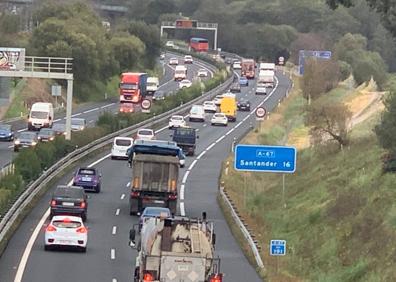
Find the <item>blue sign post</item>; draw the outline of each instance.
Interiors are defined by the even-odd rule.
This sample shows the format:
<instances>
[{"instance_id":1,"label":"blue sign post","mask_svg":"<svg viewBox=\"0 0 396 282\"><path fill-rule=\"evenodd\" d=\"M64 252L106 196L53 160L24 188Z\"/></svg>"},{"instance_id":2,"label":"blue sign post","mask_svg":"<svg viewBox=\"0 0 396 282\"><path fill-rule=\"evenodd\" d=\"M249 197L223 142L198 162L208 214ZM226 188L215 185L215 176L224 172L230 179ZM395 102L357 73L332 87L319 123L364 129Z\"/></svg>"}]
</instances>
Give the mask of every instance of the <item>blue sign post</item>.
<instances>
[{"instance_id":1,"label":"blue sign post","mask_svg":"<svg viewBox=\"0 0 396 282\"><path fill-rule=\"evenodd\" d=\"M286 208L285 195L285 173L294 173L296 169L296 159L297 151L295 147L285 146L250 145L239 144L235 147L234 168L241 171L248 171L269 172L282 173L282 198L285 209ZM246 179L245 175L244 182L244 206L246 206Z\"/></svg>"},{"instance_id":2,"label":"blue sign post","mask_svg":"<svg viewBox=\"0 0 396 282\"><path fill-rule=\"evenodd\" d=\"M332 53L331 51L320 51L304 50L300 50L299 53L299 74L302 75L304 74L305 58L310 57L327 60L331 59Z\"/></svg>"},{"instance_id":3,"label":"blue sign post","mask_svg":"<svg viewBox=\"0 0 396 282\"><path fill-rule=\"evenodd\" d=\"M271 240L270 243L270 255L273 256L282 256L286 255L286 240Z\"/></svg>"},{"instance_id":4,"label":"blue sign post","mask_svg":"<svg viewBox=\"0 0 396 282\"><path fill-rule=\"evenodd\" d=\"M282 146L250 145L237 145L235 149L235 157L234 166L236 170L251 171L269 172L288 173L294 173L296 168L296 156L297 152L295 147Z\"/></svg>"}]
</instances>

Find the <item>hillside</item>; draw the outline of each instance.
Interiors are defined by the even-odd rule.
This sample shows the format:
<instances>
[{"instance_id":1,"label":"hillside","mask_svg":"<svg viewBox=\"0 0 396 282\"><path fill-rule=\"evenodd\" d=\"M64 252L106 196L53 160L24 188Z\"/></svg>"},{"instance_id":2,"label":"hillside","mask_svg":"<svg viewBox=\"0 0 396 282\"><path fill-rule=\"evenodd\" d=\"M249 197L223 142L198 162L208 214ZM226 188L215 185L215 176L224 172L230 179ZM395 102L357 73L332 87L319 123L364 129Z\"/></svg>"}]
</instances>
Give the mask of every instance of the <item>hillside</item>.
<instances>
[{"instance_id":1,"label":"hillside","mask_svg":"<svg viewBox=\"0 0 396 282\"><path fill-rule=\"evenodd\" d=\"M288 140L287 143L298 146L297 171L292 175L286 175L285 204L282 200L282 178L281 174L257 173L237 173L232 169L228 177L222 176L227 191L261 244L263 257L266 268L265 275L269 281L396 281L396 271L391 267L396 259L396 246L393 242L396 238L396 205L393 200L396 196L396 192L393 188L396 178L394 174L383 174L381 159L383 153L372 130L378 121L381 104L377 98L379 94L374 90L372 84L352 90L343 85L329 93L331 99L341 99L350 105L353 114L350 146L341 151L331 144L311 148L307 136L308 129L304 128L302 123L304 100L297 89L265 123L260 134L257 129L240 143L279 144L279 140ZM286 239L288 255L277 260L269 255L268 246L270 239ZM243 198L240 191L245 182L247 191L246 208L243 207Z\"/></svg>"}]
</instances>

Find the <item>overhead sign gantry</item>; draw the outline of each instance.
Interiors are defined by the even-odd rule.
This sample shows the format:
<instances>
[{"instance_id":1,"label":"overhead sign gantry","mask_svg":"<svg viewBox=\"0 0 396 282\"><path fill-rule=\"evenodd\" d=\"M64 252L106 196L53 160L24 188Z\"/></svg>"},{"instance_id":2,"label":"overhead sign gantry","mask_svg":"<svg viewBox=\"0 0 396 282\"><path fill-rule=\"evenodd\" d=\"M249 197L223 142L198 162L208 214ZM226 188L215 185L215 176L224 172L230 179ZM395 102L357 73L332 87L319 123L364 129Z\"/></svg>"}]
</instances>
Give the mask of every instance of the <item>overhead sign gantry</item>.
<instances>
[{"instance_id":1,"label":"overhead sign gantry","mask_svg":"<svg viewBox=\"0 0 396 282\"><path fill-rule=\"evenodd\" d=\"M45 57L25 56L25 48L6 48L0 47L0 77L38 78L47 79L61 79L67 81L66 117L66 139L71 140L71 123L72 105L73 87L72 58L50 57Z\"/></svg>"}]
</instances>

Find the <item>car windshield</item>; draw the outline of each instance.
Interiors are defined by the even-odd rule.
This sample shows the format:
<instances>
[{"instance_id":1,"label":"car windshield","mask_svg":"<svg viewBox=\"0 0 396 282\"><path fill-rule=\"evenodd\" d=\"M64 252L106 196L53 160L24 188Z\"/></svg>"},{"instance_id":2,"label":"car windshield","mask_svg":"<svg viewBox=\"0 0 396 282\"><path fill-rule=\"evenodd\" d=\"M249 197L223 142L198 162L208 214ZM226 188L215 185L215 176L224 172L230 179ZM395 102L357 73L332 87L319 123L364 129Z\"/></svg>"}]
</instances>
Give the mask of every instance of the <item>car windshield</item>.
<instances>
[{"instance_id":1,"label":"car windshield","mask_svg":"<svg viewBox=\"0 0 396 282\"><path fill-rule=\"evenodd\" d=\"M85 120L83 119L72 119L71 122L72 125L83 125L85 124Z\"/></svg>"},{"instance_id":2,"label":"car windshield","mask_svg":"<svg viewBox=\"0 0 396 282\"><path fill-rule=\"evenodd\" d=\"M97 174L95 172L95 170L91 169L80 169L78 173L84 175L93 175Z\"/></svg>"},{"instance_id":3,"label":"car windshield","mask_svg":"<svg viewBox=\"0 0 396 282\"><path fill-rule=\"evenodd\" d=\"M32 132L22 132L19 137L21 139L29 139L31 140L35 139L36 135L36 133Z\"/></svg>"},{"instance_id":4,"label":"car windshield","mask_svg":"<svg viewBox=\"0 0 396 282\"><path fill-rule=\"evenodd\" d=\"M204 101L204 105L214 105L214 102L210 101L206 101L205 103Z\"/></svg>"},{"instance_id":5,"label":"car windshield","mask_svg":"<svg viewBox=\"0 0 396 282\"><path fill-rule=\"evenodd\" d=\"M54 130L64 130L66 126L65 124L61 124L57 123L59 124L54 124L52 128Z\"/></svg>"},{"instance_id":6,"label":"car windshield","mask_svg":"<svg viewBox=\"0 0 396 282\"><path fill-rule=\"evenodd\" d=\"M39 135L44 136L50 136L54 134L54 131L52 129L44 128L40 130Z\"/></svg>"},{"instance_id":7,"label":"car windshield","mask_svg":"<svg viewBox=\"0 0 396 282\"><path fill-rule=\"evenodd\" d=\"M139 130L138 133L140 135L148 135L149 136L153 135L153 131L151 130Z\"/></svg>"},{"instance_id":8,"label":"car windshield","mask_svg":"<svg viewBox=\"0 0 396 282\"><path fill-rule=\"evenodd\" d=\"M47 118L48 114L48 112L36 111L32 111L30 115L31 118L43 119Z\"/></svg>"},{"instance_id":9,"label":"car windshield","mask_svg":"<svg viewBox=\"0 0 396 282\"><path fill-rule=\"evenodd\" d=\"M61 220L52 222L52 225L59 228L77 228L81 226L81 223L76 221L72 221L64 220L60 221Z\"/></svg>"},{"instance_id":10,"label":"car windshield","mask_svg":"<svg viewBox=\"0 0 396 282\"><path fill-rule=\"evenodd\" d=\"M170 119L174 120L179 121L183 120L183 117L178 116L174 116Z\"/></svg>"},{"instance_id":11,"label":"car windshield","mask_svg":"<svg viewBox=\"0 0 396 282\"><path fill-rule=\"evenodd\" d=\"M2 124L1 126L0 124L0 130L4 130L9 131L11 130L11 125Z\"/></svg>"},{"instance_id":12,"label":"car windshield","mask_svg":"<svg viewBox=\"0 0 396 282\"><path fill-rule=\"evenodd\" d=\"M143 217L155 217L165 215L166 217L170 217L171 214L170 213L169 209L163 208L146 208L143 213Z\"/></svg>"},{"instance_id":13,"label":"car windshield","mask_svg":"<svg viewBox=\"0 0 396 282\"><path fill-rule=\"evenodd\" d=\"M127 139L116 139L115 144L118 146L128 146L128 147L132 144L131 140Z\"/></svg>"}]
</instances>

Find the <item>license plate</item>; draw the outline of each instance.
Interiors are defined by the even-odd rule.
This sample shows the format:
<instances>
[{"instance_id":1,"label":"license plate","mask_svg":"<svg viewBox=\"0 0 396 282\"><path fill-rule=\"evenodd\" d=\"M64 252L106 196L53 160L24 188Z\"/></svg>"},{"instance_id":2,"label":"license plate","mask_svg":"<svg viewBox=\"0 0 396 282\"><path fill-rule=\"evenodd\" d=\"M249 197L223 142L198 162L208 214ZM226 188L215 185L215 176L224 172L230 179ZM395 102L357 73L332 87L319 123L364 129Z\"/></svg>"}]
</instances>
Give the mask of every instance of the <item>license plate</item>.
<instances>
[{"instance_id":1,"label":"license plate","mask_svg":"<svg viewBox=\"0 0 396 282\"><path fill-rule=\"evenodd\" d=\"M69 240L59 240L59 243L62 244L69 244L72 242Z\"/></svg>"},{"instance_id":2,"label":"license plate","mask_svg":"<svg viewBox=\"0 0 396 282\"><path fill-rule=\"evenodd\" d=\"M162 204L165 202L162 200L155 200L153 202L158 204Z\"/></svg>"},{"instance_id":3,"label":"license plate","mask_svg":"<svg viewBox=\"0 0 396 282\"><path fill-rule=\"evenodd\" d=\"M74 203L70 202L63 202L62 205L65 206L74 206Z\"/></svg>"},{"instance_id":4,"label":"license plate","mask_svg":"<svg viewBox=\"0 0 396 282\"><path fill-rule=\"evenodd\" d=\"M93 179L90 177L82 177L82 181L90 181Z\"/></svg>"}]
</instances>

